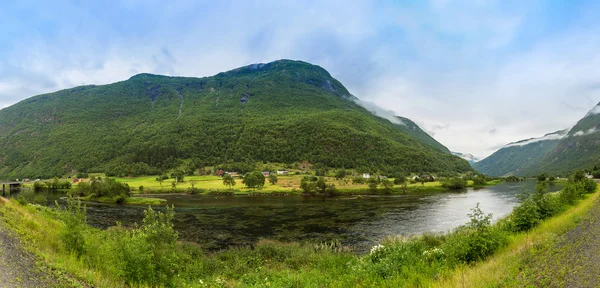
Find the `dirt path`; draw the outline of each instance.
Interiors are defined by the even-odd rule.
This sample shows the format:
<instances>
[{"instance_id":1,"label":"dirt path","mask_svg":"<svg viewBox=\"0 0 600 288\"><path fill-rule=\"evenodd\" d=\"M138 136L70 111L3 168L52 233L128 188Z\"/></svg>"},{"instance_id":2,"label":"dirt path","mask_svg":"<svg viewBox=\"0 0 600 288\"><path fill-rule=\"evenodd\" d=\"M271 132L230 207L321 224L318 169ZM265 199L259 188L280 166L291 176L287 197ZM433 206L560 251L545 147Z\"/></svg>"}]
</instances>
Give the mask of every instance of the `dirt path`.
<instances>
[{"instance_id":1,"label":"dirt path","mask_svg":"<svg viewBox=\"0 0 600 288\"><path fill-rule=\"evenodd\" d=\"M586 216L582 218L577 227L558 237L550 246L539 249L539 251L528 256L526 268L524 271L525 277L524 286L547 287L600 287L600 201L596 201Z\"/></svg>"},{"instance_id":2,"label":"dirt path","mask_svg":"<svg viewBox=\"0 0 600 288\"><path fill-rule=\"evenodd\" d=\"M0 219L0 288L11 287L54 287L56 283L52 277L41 271L36 265L35 257L22 250L20 241L9 232L4 223Z\"/></svg>"}]
</instances>

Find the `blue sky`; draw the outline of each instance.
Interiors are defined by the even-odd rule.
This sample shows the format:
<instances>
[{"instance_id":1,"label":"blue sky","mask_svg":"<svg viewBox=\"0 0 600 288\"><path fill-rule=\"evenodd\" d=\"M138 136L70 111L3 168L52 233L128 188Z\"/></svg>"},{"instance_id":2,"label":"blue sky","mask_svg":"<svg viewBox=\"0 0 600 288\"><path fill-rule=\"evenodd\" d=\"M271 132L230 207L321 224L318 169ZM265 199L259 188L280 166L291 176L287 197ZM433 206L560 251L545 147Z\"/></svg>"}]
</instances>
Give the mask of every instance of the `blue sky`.
<instances>
[{"instance_id":1,"label":"blue sky","mask_svg":"<svg viewBox=\"0 0 600 288\"><path fill-rule=\"evenodd\" d=\"M0 109L31 96L83 84L104 84L124 80L137 73L146 72L171 75L206 76L252 63L271 61L284 58L302 60L320 65L341 81L355 96L413 120L451 150L485 156L508 142L538 136L571 126L600 100L600 18L600 5L595 1L456 1L452 0L410 1L149 1L135 0L113 1L4 1L0 5Z\"/></svg>"}]
</instances>

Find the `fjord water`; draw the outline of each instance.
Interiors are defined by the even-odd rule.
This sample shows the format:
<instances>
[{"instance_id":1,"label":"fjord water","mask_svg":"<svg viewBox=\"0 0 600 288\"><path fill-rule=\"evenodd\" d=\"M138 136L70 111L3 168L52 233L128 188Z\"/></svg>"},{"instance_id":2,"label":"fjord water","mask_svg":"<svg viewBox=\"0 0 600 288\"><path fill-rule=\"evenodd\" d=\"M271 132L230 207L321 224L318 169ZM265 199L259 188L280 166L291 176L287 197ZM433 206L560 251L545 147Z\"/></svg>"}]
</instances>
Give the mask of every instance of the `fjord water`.
<instances>
[{"instance_id":1,"label":"fjord water","mask_svg":"<svg viewBox=\"0 0 600 288\"><path fill-rule=\"evenodd\" d=\"M535 188L535 180L516 183L504 183L479 189L470 188L457 192L429 193L385 196L339 197L328 198L293 196L223 196L219 197L198 195L161 195L156 197L167 199L169 205L174 205L176 213L174 223L181 240L196 242L210 250L215 250L233 246L250 245L261 239L271 239L283 241L295 241L320 242L338 240L345 245L349 245L359 252L363 252L387 236L403 235L408 236L425 232L446 232L469 221L467 214L478 202L485 213L492 213L495 219L506 216L518 202L517 195L526 189L531 190ZM142 222L144 207L111 205L92 203L87 203L88 223L95 227L105 228L115 225L117 221L126 226ZM50 193L46 195L50 203L60 199L61 193ZM558 191L562 185L551 185L548 191ZM29 190L20 193L34 193Z\"/></svg>"}]
</instances>

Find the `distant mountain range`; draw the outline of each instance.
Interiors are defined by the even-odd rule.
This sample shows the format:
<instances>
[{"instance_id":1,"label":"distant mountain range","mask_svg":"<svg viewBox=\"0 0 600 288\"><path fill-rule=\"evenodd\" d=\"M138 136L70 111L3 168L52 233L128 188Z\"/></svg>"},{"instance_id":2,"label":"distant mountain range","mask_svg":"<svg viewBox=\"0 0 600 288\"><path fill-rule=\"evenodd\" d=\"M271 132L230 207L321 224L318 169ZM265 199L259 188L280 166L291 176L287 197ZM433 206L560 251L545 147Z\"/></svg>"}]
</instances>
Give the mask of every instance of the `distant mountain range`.
<instances>
[{"instance_id":1,"label":"distant mountain range","mask_svg":"<svg viewBox=\"0 0 600 288\"><path fill-rule=\"evenodd\" d=\"M472 165L480 160L480 159L471 154L458 152L451 152L452 154L457 156L461 158L466 160Z\"/></svg>"},{"instance_id":2,"label":"distant mountain range","mask_svg":"<svg viewBox=\"0 0 600 288\"><path fill-rule=\"evenodd\" d=\"M239 171L254 169L254 165L270 162L292 165L305 161L321 166L353 168L369 171L396 172L458 172L473 171L467 161L452 155L448 149L427 134L411 120L401 117L380 117L372 113L337 80L321 67L300 61L282 60L269 63L250 65L205 78L174 77L146 74L139 74L125 81L100 86L88 85L33 97L0 111L0 177L19 178L53 177L75 172L104 172L113 175L135 175L163 173L175 169L193 171L199 167L216 166Z\"/></svg>"},{"instance_id":3,"label":"distant mountain range","mask_svg":"<svg viewBox=\"0 0 600 288\"><path fill-rule=\"evenodd\" d=\"M473 165L475 169L488 175L499 176L509 175L526 176L532 176L543 172L560 175L568 173L578 169L590 168L596 164L600 164L600 102L586 114L576 125L571 128L547 134L542 137L527 139L508 144L488 157Z\"/></svg>"}]
</instances>

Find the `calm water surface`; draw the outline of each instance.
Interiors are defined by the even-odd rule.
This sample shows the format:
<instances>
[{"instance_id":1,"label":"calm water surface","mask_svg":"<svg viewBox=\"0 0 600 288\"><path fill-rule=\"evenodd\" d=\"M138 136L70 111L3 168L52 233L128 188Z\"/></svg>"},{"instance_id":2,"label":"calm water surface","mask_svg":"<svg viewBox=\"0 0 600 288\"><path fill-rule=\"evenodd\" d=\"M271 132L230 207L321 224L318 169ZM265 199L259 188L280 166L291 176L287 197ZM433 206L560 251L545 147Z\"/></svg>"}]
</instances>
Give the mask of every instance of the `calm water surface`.
<instances>
[{"instance_id":1,"label":"calm water surface","mask_svg":"<svg viewBox=\"0 0 600 288\"><path fill-rule=\"evenodd\" d=\"M263 238L284 241L304 241L315 242L338 240L347 245L351 245L359 252L364 251L387 236L402 235L407 236L427 232L446 232L468 221L468 212L479 202L484 213L493 213L495 220L507 215L518 202L516 196L525 189L534 189L535 180L517 183L504 183L480 189L468 189L458 192L433 193L414 195L375 196L326 198L294 196L271 197L259 196L231 196L223 197L192 195L166 195L156 196L167 200L169 205L175 205L176 214L174 224L182 240L196 242L211 250L240 245L250 245ZM144 207L110 205L91 203L86 203L88 210L88 223L101 228L112 226L119 220L124 226L142 222ZM61 193L50 193L46 195L50 203L60 199ZM560 185L549 186L549 191L559 191ZM22 194L34 194L30 190Z\"/></svg>"}]
</instances>

